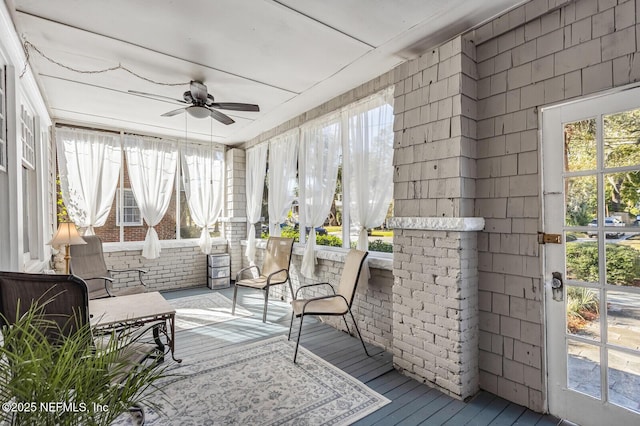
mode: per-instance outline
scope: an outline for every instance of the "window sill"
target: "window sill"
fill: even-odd
[[[344,263],[348,250],[340,247],[320,246],[316,245],[315,253],[318,259],[322,259]],[[369,267],[377,269],[393,271],[393,254],[389,253],[375,252],[369,251],[368,259]],[[293,254],[299,256],[303,256],[304,254],[305,245],[299,243],[295,243],[293,249]],[[266,247],[267,240],[263,239],[258,239],[256,242],[256,248],[265,249]],[[247,240],[242,240],[240,244],[246,248]]]
[[[139,251],[143,249],[144,241],[134,241],[132,242],[108,242],[103,244],[103,251],[106,252],[133,251]],[[186,247],[198,247],[198,239],[182,239],[180,240],[161,240],[160,243],[162,249],[166,249]],[[211,240],[213,246],[222,245],[226,247],[227,243],[226,239],[215,238]]]

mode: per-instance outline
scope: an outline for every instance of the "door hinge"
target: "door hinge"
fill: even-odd
[[[562,235],[560,234],[551,234],[539,232],[538,235],[538,243],[541,244],[562,244]]]

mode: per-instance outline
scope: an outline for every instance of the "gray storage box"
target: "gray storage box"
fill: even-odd
[[[217,289],[230,287],[230,258],[229,254],[211,254],[207,256],[207,286],[211,289]]]

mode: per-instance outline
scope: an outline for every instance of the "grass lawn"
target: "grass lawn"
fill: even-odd
[[[381,230],[375,229],[371,231],[371,236],[378,237],[393,237],[393,231],[391,230]],[[324,228],[326,229],[328,233],[337,233],[341,232],[342,228],[341,226],[325,226]]]

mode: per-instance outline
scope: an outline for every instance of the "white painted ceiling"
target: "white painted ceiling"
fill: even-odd
[[[29,61],[53,119],[59,122],[181,138],[208,140],[232,145],[248,140],[389,70],[432,47],[522,2],[518,0],[142,0],[7,0],[19,35],[52,60],[74,70],[69,70],[45,58],[32,47],[29,51]],[[182,104],[130,94],[128,90],[142,91],[181,100],[190,80],[203,81],[217,102],[238,102],[259,104],[260,112],[222,111],[237,122],[227,126],[209,118],[199,119],[183,114],[161,118],[162,113],[178,108]],[[158,83],[183,83],[177,87],[148,82],[122,70],[99,73],[77,72],[109,68],[120,65]]]

